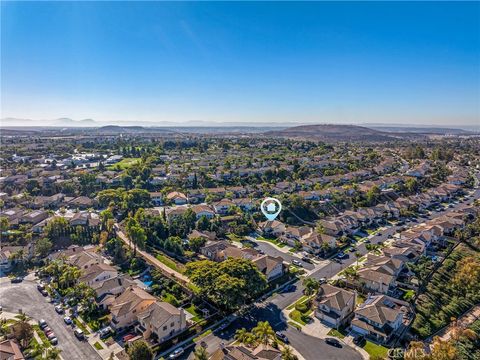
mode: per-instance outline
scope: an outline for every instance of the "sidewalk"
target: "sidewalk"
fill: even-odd
[[[347,335],[343,340],[345,343],[353,348],[358,352],[359,352],[364,360],[368,360],[370,359],[370,355],[362,348],[358,346],[353,343],[353,338],[351,335]]]
[[[186,284],[190,283],[189,278],[167,266],[150,254],[145,251],[141,250],[137,248],[137,253],[141,256],[150,264],[160,269],[164,273],[174,277],[182,281]],[[116,233],[121,240],[128,246],[133,249],[133,244],[131,244],[126,235],[121,231],[117,229]]]
[[[115,354],[124,349],[116,342],[109,347],[104,341],[100,339],[99,334],[91,329],[80,317],[76,318],[83,324],[88,331],[90,335],[86,335],[87,341],[98,354],[102,359],[109,359],[112,352]],[[96,343],[98,347],[102,347],[102,349],[98,349],[95,345]]]

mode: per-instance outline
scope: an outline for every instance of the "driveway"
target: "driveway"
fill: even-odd
[[[74,336],[72,328],[64,323],[63,316],[57,314],[52,304],[48,303],[36,288],[37,283],[32,280],[25,280],[21,283],[17,284],[11,284],[8,278],[4,277],[0,279],[0,304],[4,310],[9,312],[18,313],[20,309],[31,318],[37,321],[41,319],[46,320],[50,328],[52,328],[58,339],[58,343],[57,347],[62,350],[61,356],[65,359],[72,360],[96,360],[101,358],[87,342],[81,342]]]

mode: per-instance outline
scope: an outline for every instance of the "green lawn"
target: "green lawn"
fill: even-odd
[[[306,325],[309,321],[310,317],[308,315],[304,314],[299,311],[295,309],[296,310],[291,311],[289,315],[290,318],[298,323],[302,325]]]
[[[263,238],[265,237],[259,236],[261,237],[257,237],[257,240],[269,242],[276,245],[277,246],[281,248],[285,247],[286,245],[286,244],[277,240],[273,239]]]
[[[51,345],[50,342],[43,331],[42,331],[38,325],[33,325],[33,327],[39,336],[43,343],[49,346]]]
[[[403,295],[402,296],[402,300],[407,301],[411,300],[415,295],[415,291],[411,289],[401,289],[405,291]]]
[[[106,168],[109,170],[123,170],[127,169],[140,161],[140,158],[125,158],[123,159],[117,163],[109,166]]]
[[[305,295],[302,295],[304,296],[300,296],[302,297],[300,298],[294,303],[293,303],[287,307],[287,310],[290,310],[294,308],[295,306],[296,305],[302,303],[308,299],[309,298]]]
[[[346,335],[343,334],[339,331],[335,329],[331,329],[327,334],[327,335],[337,337],[341,339],[344,339]]]
[[[206,331],[193,339],[193,342],[196,342],[201,339],[205,337],[211,333],[212,333],[212,330],[210,329]]]
[[[173,260],[166,256],[158,252],[157,253],[155,257],[157,259],[168,267],[177,272],[182,273],[184,272],[184,267],[177,263]]]
[[[94,343],[94,347],[98,350],[102,350],[103,348],[103,347],[98,341]]]
[[[83,331],[85,335],[89,335],[90,333],[82,322],[80,322],[77,318],[73,318],[73,321],[76,326]]]
[[[369,341],[367,341],[363,348],[370,356],[371,357],[382,358],[386,358],[388,354],[388,349],[380,345],[375,344]]]
[[[230,240],[236,242],[241,242],[243,238],[236,235],[237,234],[229,233],[231,234],[227,234],[226,237]]]
[[[199,312],[194,304],[192,304],[188,307],[184,308],[186,311],[192,315],[193,315],[192,321],[197,322],[203,319],[201,312]]]

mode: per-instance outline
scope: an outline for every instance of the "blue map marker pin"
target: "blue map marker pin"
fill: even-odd
[[[281,202],[279,200],[274,198],[268,197],[263,200],[261,204],[260,208],[262,212],[269,221],[273,221],[279,214],[282,208]]]

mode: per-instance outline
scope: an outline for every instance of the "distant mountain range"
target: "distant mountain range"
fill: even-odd
[[[361,126],[351,125],[323,124],[318,125],[310,125],[298,126],[276,131],[270,131],[265,133],[266,136],[272,136],[294,138],[314,139],[330,141],[387,141],[402,138],[423,138],[421,134],[390,132],[381,131]]]
[[[309,125],[290,123],[268,123],[226,122],[222,123],[199,121],[191,121],[183,123],[166,121],[156,122],[148,122],[116,121],[112,124],[91,119],[74,120],[70,118],[62,118],[51,120],[39,120],[12,118],[2,118],[0,122],[0,126],[4,135],[9,135],[11,130],[16,130],[25,134],[26,131],[61,131],[65,133],[83,133],[88,130],[89,134],[150,133],[214,133],[218,134],[233,133],[262,133],[268,136],[299,137],[349,141],[386,141],[401,138],[420,138],[430,135],[469,135],[480,134],[480,130],[474,127],[450,128],[438,126],[416,126],[396,124],[366,124],[361,126],[344,124],[327,124]]]

